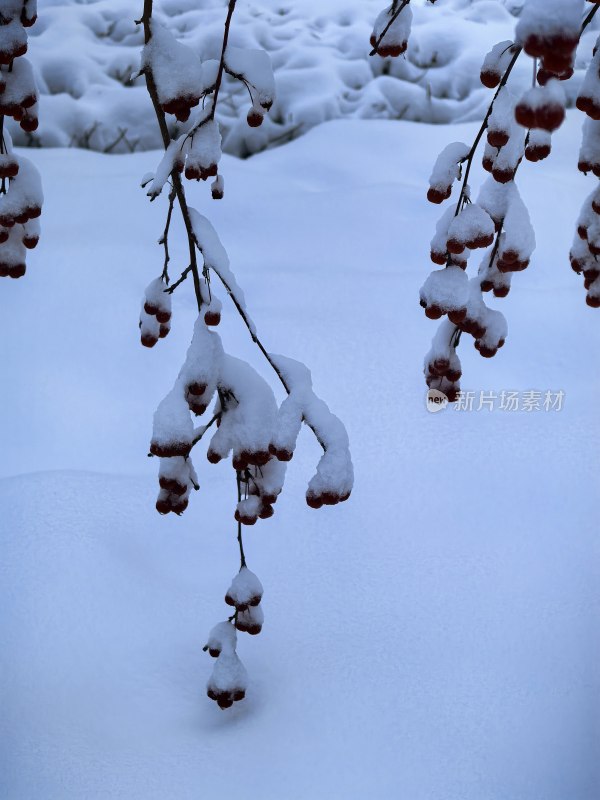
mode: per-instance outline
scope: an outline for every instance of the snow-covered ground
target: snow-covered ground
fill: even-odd
[[[298,137],[323,121],[346,117],[417,120],[440,123],[483,117],[490,95],[479,83],[479,71],[484,55],[495,43],[514,37],[515,14],[522,6],[522,0],[437,0],[434,6],[423,0],[413,0],[414,25],[406,58],[390,59],[369,56],[369,38],[375,18],[387,3],[377,0],[239,0],[230,39],[236,46],[265,49],[272,58],[279,96],[261,129],[249,129],[244,119],[250,102],[244,88],[228,81],[219,109],[226,152],[247,155]],[[35,134],[26,134],[14,123],[9,124],[18,144],[82,147],[100,151],[127,152],[161,146],[142,77],[130,83],[131,74],[138,70],[143,31],[135,23],[142,13],[143,0],[39,0],[39,20],[31,30],[28,57],[33,63],[40,92],[40,126]],[[213,57],[222,35],[227,0],[155,0],[156,17],[183,43],[192,46],[203,59]],[[595,22],[584,35],[576,59],[576,76],[565,85],[572,104],[598,34]],[[526,87],[531,71],[525,62],[518,65],[513,81]]]
[[[310,363],[316,388],[348,425],[357,483],[349,503],[315,512],[305,505],[304,490],[318,452],[305,432],[275,516],[245,533],[249,564],[265,584],[265,627],[260,637],[243,637],[238,648],[251,676],[247,700],[222,713],[204,694],[212,660],[201,651],[209,628],[227,614],[222,598],[236,569],[233,470],[196,459],[201,486],[183,517],[161,518],[154,509],[157,464],[146,457],[153,410],[173,381],[191,335],[193,311],[189,285],[177,290],[172,334],[150,352],[139,346],[137,324],[142,289],[161,268],[161,250],[155,243],[162,227],[165,198],[149,205],[138,181],[158,160],[155,152],[111,157],[72,149],[35,152],[47,193],[41,245],[30,257],[26,278],[2,283],[1,524],[0,797],[7,800],[181,800],[213,795],[228,800],[595,800],[600,792],[599,566],[597,533],[599,346],[598,312],[586,307],[581,282],[569,269],[567,254],[578,209],[591,184],[575,170],[581,117],[573,113],[555,138],[554,153],[544,165],[523,164],[518,176],[539,237],[531,268],[515,277],[509,298],[493,302],[509,317],[509,339],[494,360],[481,359],[466,336],[461,346],[465,390],[563,390],[566,398],[561,412],[426,412],[421,363],[437,324],[427,321],[418,302],[418,289],[429,270],[428,245],[439,210],[424,201],[431,164],[445,142],[472,137],[473,127],[443,128],[388,121],[335,121],[316,128],[297,141],[244,162],[225,157],[226,198],[213,204],[202,186],[189,189],[196,205],[215,221],[267,347]],[[266,373],[235,313],[227,305],[220,331],[230,352],[246,355]],[[173,263],[186,264],[181,239]]]

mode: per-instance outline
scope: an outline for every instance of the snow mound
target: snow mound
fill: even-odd
[[[237,5],[230,42],[233,47],[267,50],[276,73],[277,99],[263,126],[251,130],[244,119],[251,102],[243,88],[228,80],[219,106],[225,151],[243,157],[296,138],[323,121],[347,117],[415,120],[436,123],[482,118],[490,94],[480,84],[479,73],[485,54],[499,41],[514,38],[515,19],[512,13],[520,5],[509,0],[438,0],[434,7],[423,0],[413,0],[413,26],[406,56],[395,59],[369,57],[369,38],[374,21],[381,10],[381,0],[364,0],[350,5],[342,0],[298,0],[245,0]],[[32,30],[28,56],[33,63],[41,96],[39,129],[30,135],[11,123],[16,144],[26,146],[73,146],[114,153],[158,148],[162,146],[142,77],[130,80],[139,68],[142,31],[134,22],[142,14],[139,0],[98,0],[84,3],[73,0],[40,0],[39,18]],[[218,57],[226,4],[225,0],[157,0],[155,17],[176,38],[192,48],[203,60]],[[580,48],[576,76],[568,85],[568,104],[573,103],[582,80],[581,68],[588,65],[595,35],[588,31]],[[530,78],[525,63],[517,68],[525,88]],[[172,121],[174,135],[191,124]]]

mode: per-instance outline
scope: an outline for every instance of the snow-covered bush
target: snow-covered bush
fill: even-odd
[[[5,123],[5,117],[12,118],[24,132],[30,133],[38,128],[37,105],[38,95],[31,64],[25,57],[28,47],[28,31],[37,20],[36,0],[3,0],[0,8],[0,277],[20,278],[26,273],[26,251],[37,246],[40,233],[39,218],[42,210],[43,196],[41,181],[38,171],[30,160],[16,154],[13,149],[12,139]]]
[[[427,196],[431,203],[442,203],[451,197],[455,182],[459,182],[458,197],[441,216],[431,243],[431,261],[445,268],[431,272],[420,291],[420,301],[429,319],[444,318],[425,358],[424,372],[428,386],[443,392],[453,401],[458,396],[461,365],[456,350],[463,334],[470,334],[479,353],[486,358],[493,357],[506,341],[508,326],[502,313],[487,306],[482,295],[492,292],[495,297],[506,297],[510,290],[512,275],[527,268],[535,247],[535,236],[527,210],[514,179],[523,159],[533,162],[544,160],[551,152],[552,134],[564,121],[569,81],[573,77],[578,45],[598,9],[599,1],[590,5],[583,0],[525,0],[520,11],[514,38],[496,43],[484,58],[480,75],[483,86],[496,90],[472,146],[458,141],[447,146],[435,161]],[[572,269],[584,275],[588,306],[600,307],[600,271],[597,260],[600,250],[600,189],[596,188],[588,197],[581,212],[571,256]],[[576,106],[587,114],[579,160],[579,170],[600,176],[600,113],[599,38],[577,96]],[[371,39],[374,54],[395,56],[404,50],[410,29],[410,0],[396,0],[377,17]],[[469,180],[474,159],[485,133],[482,166],[491,175],[482,184],[475,200]],[[518,61],[526,62],[529,55],[533,74],[532,87],[524,91],[519,83],[509,80]],[[476,275],[467,278],[468,259],[474,249],[484,250]]]
[[[221,130],[216,115],[226,75],[242,83],[248,99],[245,125],[260,128],[275,100],[275,84],[268,54],[261,50],[237,48],[228,43],[237,0],[229,0],[223,35],[214,50],[217,58],[203,58],[200,52],[179,42],[154,16],[152,0],[145,0],[142,21],[145,43],[142,56],[142,69],[163,140],[164,154],[154,173],[145,176],[142,183],[152,201],[168,186],[167,220],[161,242],[164,249],[163,271],[146,288],[140,316],[141,343],[151,348],[170,331],[172,293],[191,279],[198,311],[190,346],[174,385],[155,411],[150,453],[159,459],[159,492],[155,507],[162,514],[181,514],[187,508],[191,491],[200,489],[190,452],[213,431],[205,453],[208,463],[216,464],[230,457],[237,484],[237,503],[233,511],[240,554],[240,570],[226,594],[226,601],[236,611],[212,630],[206,649],[217,659],[208,687],[208,695],[224,709],[246,695],[246,672],[236,653],[236,631],[258,634],[263,626],[262,584],[247,568],[242,528],[271,517],[284,484],[287,463],[292,459],[302,422],[312,430],[324,452],[306,489],[306,502],[313,509],[347,500],[353,486],[353,469],[345,427],[313,390],[310,372],[303,364],[265,350],[218,236],[208,219],[188,204],[183,179],[210,182],[212,198],[222,199],[225,183],[219,169],[221,154]],[[211,278],[218,279],[231,299],[249,333],[288,395],[279,406],[271,386],[247,363],[227,353],[216,330],[221,320],[221,303]],[[173,283],[169,271],[169,239],[172,217],[177,205],[183,218],[189,246],[189,263]],[[187,131],[171,139],[167,115],[191,121]]]
[[[434,7],[424,0],[411,0],[412,30],[404,58],[369,58],[364,45],[382,0],[295,0],[244,0],[236,12],[237,21],[230,44],[242,49],[262,49],[269,53],[279,89],[272,110],[260,128],[250,128],[244,120],[247,97],[245,86],[226,74],[218,115],[225,152],[245,156],[299,136],[321,122],[342,117],[415,120],[436,123],[483,118],[488,98],[477,77],[481,60],[494,43],[511,37],[521,0],[437,0]],[[137,76],[142,33],[133,21],[138,12],[136,0],[96,0],[92,3],[70,0],[39,0],[43,8],[42,23],[36,27],[36,43],[33,64],[40,91],[41,120],[39,129],[30,135],[14,125],[11,130],[18,145],[79,146],[112,153],[155,148],[162,145],[146,103],[143,79]],[[226,0],[156,0],[155,17],[173,36],[207,59],[216,58],[215,42],[221,26]],[[591,42],[578,57],[575,76],[568,89],[567,103],[573,105],[591,50]],[[190,123],[169,115],[168,126],[173,136],[188,129]],[[516,65],[512,78],[525,86],[529,77],[525,65]]]

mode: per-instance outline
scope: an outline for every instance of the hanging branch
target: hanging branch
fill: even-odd
[[[225,73],[245,83],[253,105],[246,119],[250,127],[259,125],[274,99],[274,80],[268,56],[261,51],[227,50],[235,0],[229,1],[219,62],[210,64],[208,72],[216,66],[215,82],[208,87],[202,83],[204,74],[196,54],[152,20],[152,0],[145,0],[142,19],[145,36],[143,71],[162,135],[165,153],[155,173],[143,179],[151,201],[157,197],[170,179],[169,205],[163,234],[159,242],[164,248],[163,273],[146,288],[140,323],[142,344],[151,347],[170,330],[171,296],[192,274],[199,314],[187,354],[174,385],[155,411],[150,454],[158,457],[160,492],[155,506],[161,514],[185,512],[191,488],[199,488],[190,452],[212,426],[216,425],[205,453],[209,463],[216,464],[231,454],[237,484],[236,533],[240,557],[239,571],[225,596],[236,612],[212,629],[206,648],[216,660],[206,693],[224,709],[245,696],[246,674],[236,652],[236,631],[258,634],[263,623],[261,582],[247,567],[242,528],[271,517],[285,478],[285,463],[292,458],[302,421],[313,431],[324,451],[306,494],[306,502],[313,509],[347,500],[353,486],[353,471],[347,434],[342,424],[313,392],[310,374],[305,366],[268,352],[258,336],[218,236],[209,221],[188,205],[181,174],[188,180],[215,178],[210,191],[214,199],[222,198],[224,182],[218,166],[221,156],[221,134],[216,118],[217,102]],[[220,335],[212,329],[221,322],[221,302],[210,290],[211,268],[223,284],[250,335],[288,394],[280,409],[270,386],[251,366],[225,352]],[[176,201],[183,218],[191,260],[177,279],[169,285],[169,235]],[[165,115],[170,112],[183,122],[202,99],[203,103],[198,120],[187,133],[171,141]],[[212,419],[195,429],[190,415],[203,416],[216,398]],[[204,108],[210,94],[212,106]]]

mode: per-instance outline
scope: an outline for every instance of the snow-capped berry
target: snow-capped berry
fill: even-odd
[[[476,339],[475,343],[475,347],[483,357],[490,358],[494,356],[499,348],[503,346],[508,332],[508,327],[504,316],[501,312],[492,309],[486,308],[484,326],[485,324],[485,333]]]
[[[0,179],[4,179],[13,178],[17,176],[19,169],[19,161],[17,156],[12,153],[2,153],[0,156]]]
[[[191,108],[197,106],[205,88],[202,79],[202,66],[199,58],[191,48],[177,41],[167,29],[153,20],[151,24],[152,36],[144,48],[142,55],[142,69],[151,71],[157,89],[159,101],[164,112],[175,115],[179,121],[186,121],[189,117]]]
[[[227,650],[222,652],[215,661],[212,673],[207,684],[207,696],[215,701],[221,709],[229,708],[236,702],[244,699],[247,688],[247,672],[241,661],[235,652]]]
[[[247,123],[249,127],[256,128],[261,126],[263,122],[264,118],[264,114],[260,111],[253,107],[249,111],[247,115]]]
[[[432,319],[438,319],[444,314],[451,312],[458,314],[464,312],[468,296],[468,279],[464,271],[458,267],[450,267],[434,271],[430,274],[420,290],[420,300],[427,316]]]
[[[242,632],[246,632],[252,635],[256,635],[261,632],[264,622],[264,613],[261,604],[254,606],[249,606],[246,610],[237,612],[235,619],[235,626],[238,631]]]
[[[551,149],[551,133],[541,128],[537,128],[530,131],[529,139],[525,148],[525,158],[530,161],[535,162],[542,160],[549,156]]]
[[[600,51],[597,40],[594,54],[586,72],[585,77],[578,94],[576,101],[577,108],[584,112],[591,118],[595,120],[600,120]]]
[[[489,246],[493,241],[495,226],[490,216],[476,203],[467,203],[460,212],[450,223],[448,229],[447,250],[451,253],[462,253],[466,247],[471,250]]]
[[[263,594],[263,588],[261,583],[257,576],[244,565],[233,579],[225,597],[225,601],[228,605],[233,606],[239,611],[244,611],[251,607],[257,606],[261,601]]]
[[[522,126],[528,128],[541,128],[550,132],[560,127],[565,117],[566,96],[558,80],[550,80],[545,85],[531,88],[522,96],[515,108],[515,119]]]
[[[460,174],[461,164],[467,157],[470,151],[470,147],[461,142],[455,142],[446,146],[437,158],[429,179],[430,186],[427,195],[428,200],[433,203],[441,203],[450,196],[453,182],[458,179]]]
[[[455,216],[456,210],[456,204],[452,204],[444,212],[436,224],[436,230],[430,245],[430,258],[435,263],[441,265],[445,264],[447,259],[447,251],[448,231],[449,227]]]
[[[9,65],[16,59],[24,55],[27,51],[27,34],[20,20],[12,18],[7,22],[0,25],[0,65]]]
[[[592,171],[596,177],[600,177],[600,121],[595,121],[590,118],[586,118],[583,125],[583,133],[578,162],[578,169],[582,172],[586,173]]]
[[[217,297],[213,295],[209,304],[204,314],[204,320],[207,326],[215,327],[219,325],[221,320],[221,314],[222,306],[221,302]]]
[[[255,496],[249,496],[249,497],[239,502],[237,505],[235,513],[235,519],[242,524],[250,526],[256,523],[261,507],[261,502],[259,497]]]
[[[493,88],[497,87],[513,56],[516,48],[512,41],[508,40],[497,43],[485,57],[480,74],[481,83],[488,88]]]
[[[508,143],[498,151],[494,157],[491,171],[493,179],[500,183],[507,183],[513,180],[521,160],[524,154],[525,140],[525,132],[520,129],[512,130]]]
[[[499,92],[494,102],[487,126],[487,141],[492,147],[497,148],[505,146],[508,142],[514,125],[513,121],[514,117],[515,99],[505,85]]]
[[[412,24],[413,12],[409,5],[402,7],[399,14],[396,14],[396,3],[381,12],[376,19],[370,39],[371,45],[381,57],[397,57],[406,51]]]
[[[188,144],[186,151],[186,157],[184,174],[187,180],[206,180],[211,177],[215,178],[218,173],[218,166],[221,156],[221,136],[219,126],[216,120],[208,119],[195,129]]]
[[[543,58],[543,67],[551,71],[561,71],[571,62],[574,51],[578,44],[584,3],[580,0],[528,0],[524,5],[516,27],[516,40],[530,56]]]
[[[211,190],[212,198],[216,200],[223,199],[224,195],[224,180],[222,175],[218,174],[215,179],[211,185]]]
[[[213,658],[217,658],[223,653],[231,654],[235,652],[237,641],[237,636],[236,629],[233,623],[228,621],[224,621],[214,626],[211,630],[208,637],[207,643],[204,648]]]

